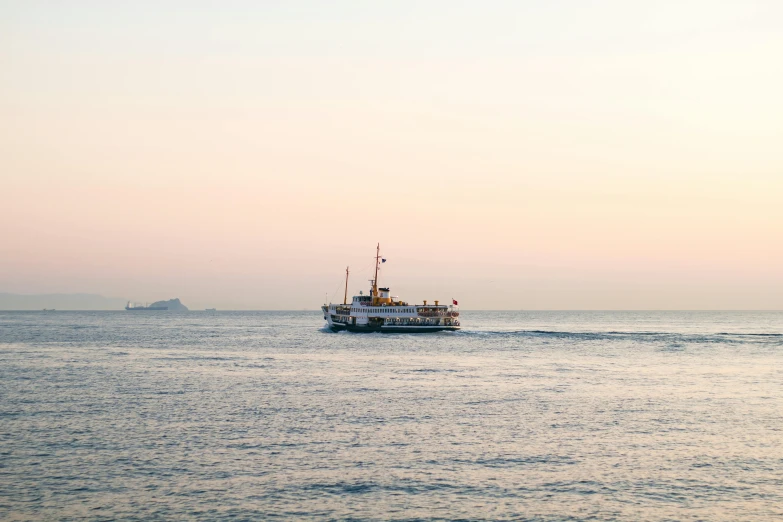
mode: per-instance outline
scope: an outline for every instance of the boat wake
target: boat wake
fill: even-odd
[[[783,333],[741,332],[694,333],[672,332],[637,331],[609,331],[601,332],[542,330],[537,329],[525,330],[477,330],[463,329],[455,334],[462,336],[509,338],[527,338],[571,340],[583,342],[596,341],[666,342],[705,344],[713,343],[730,344],[764,344],[783,345]]]

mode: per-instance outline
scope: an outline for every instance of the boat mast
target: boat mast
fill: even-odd
[[[377,243],[376,258],[375,277],[373,281],[373,297],[376,298],[378,297],[378,273],[380,260],[379,247],[379,243]]]
[[[349,271],[349,267],[346,267],[346,277],[345,286],[344,303],[342,304],[346,305],[347,303],[347,291],[348,281]]]

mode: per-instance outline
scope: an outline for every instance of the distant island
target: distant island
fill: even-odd
[[[150,306],[157,307],[168,307],[168,311],[190,311],[184,304],[182,304],[179,298],[176,298],[165,301],[157,301]]]
[[[181,312],[190,310],[186,306],[182,304],[178,297],[170,300],[161,301],[157,301],[149,305],[139,305],[135,303],[128,302],[125,309],[131,311],[176,311]]]

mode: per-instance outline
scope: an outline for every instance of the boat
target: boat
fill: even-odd
[[[216,312],[216,308],[208,308],[204,310],[207,312]]]
[[[344,300],[342,304],[323,304],[322,310],[329,329],[335,331],[397,333],[421,333],[459,330],[460,326],[458,302],[453,299],[451,305],[445,305],[436,300],[430,305],[426,299],[422,304],[411,304],[391,295],[389,287],[378,287],[378,273],[381,263],[386,261],[380,254],[380,247],[378,243],[376,250],[375,263],[375,275],[371,282],[370,294],[353,296],[351,303],[347,301],[349,268],[346,268],[346,274]]]
[[[163,311],[168,310],[168,306],[154,306],[138,305],[129,301],[126,305],[125,310],[130,311]]]

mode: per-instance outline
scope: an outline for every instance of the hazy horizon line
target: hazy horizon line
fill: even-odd
[[[460,308],[460,312],[783,312],[783,309],[725,309],[721,308],[711,309],[646,309],[642,308],[632,309],[540,309],[467,309]],[[313,312],[320,311],[320,309],[218,309],[212,310],[199,308],[186,311],[159,310],[151,312],[166,313],[217,312]],[[0,309],[0,312],[121,312],[128,312],[123,309],[48,309],[44,310],[38,309]]]

